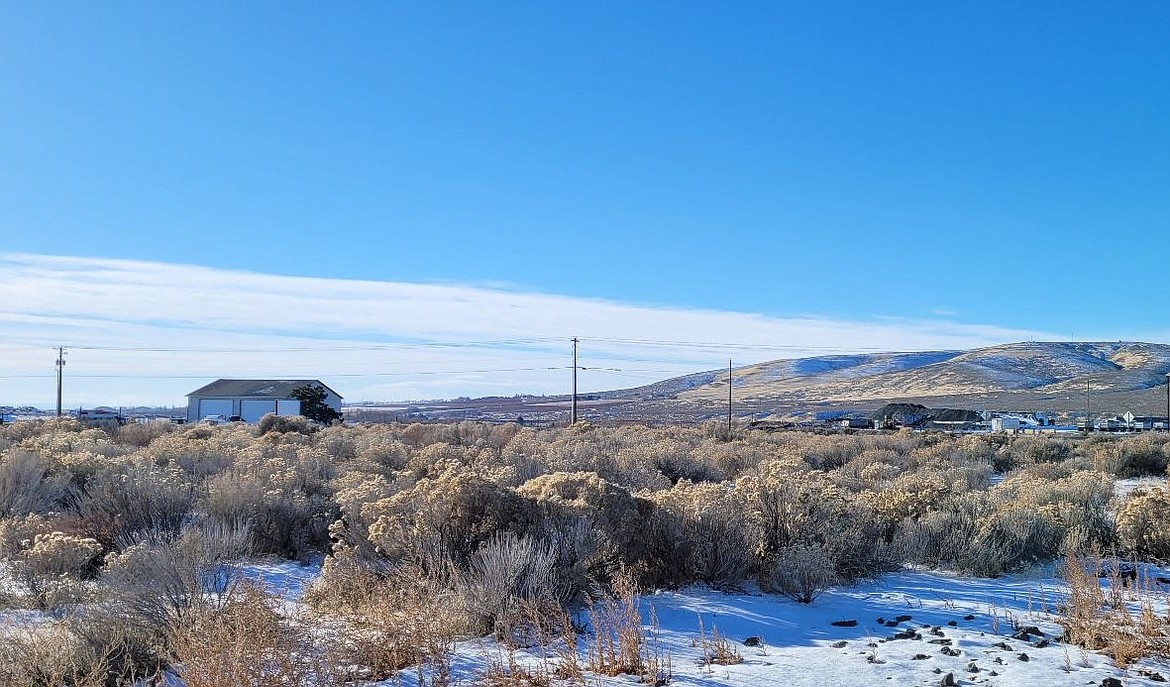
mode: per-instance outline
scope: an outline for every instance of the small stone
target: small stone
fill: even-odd
[[[928,656],[930,655],[920,653],[915,655],[910,659],[913,660],[926,660],[932,657]]]
[[[980,668],[979,668],[974,661],[971,661],[966,668],[966,671],[970,673],[976,673],[980,672]]]
[[[957,687],[957,685],[953,673],[947,673],[942,679],[940,683],[940,687]]]
[[[995,677],[993,676],[997,676],[1000,674],[997,671],[993,670],[992,670],[987,674],[990,676]]]
[[[967,621],[971,621],[975,619],[975,616],[972,614],[968,614],[963,617],[963,620]]]
[[[993,647],[1002,649],[1006,651],[1011,651],[1012,647],[1005,642],[1001,641],[992,645]]]
[[[952,620],[953,621],[948,621],[947,625],[952,627],[956,627],[958,623],[956,621]]]
[[[949,638],[944,638],[940,639],[932,639],[927,642],[931,644],[948,646],[952,644],[953,640]]]
[[[875,654],[870,654],[867,658],[867,662],[874,664],[880,665],[885,663],[885,661],[879,658]]]
[[[894,627],[898,625],[899,624],[897,620],[890,620],[885,622],[885,626],[890,627]]]
[[[1123,687],[1123,683],[1117,678],[1113,677],[1106,677],[1100,682],[1101,687]]]
[[[894,619],[898,622],[906,622],[912,620],[913,616],[911,615],[899,615]]]
[[[761,646],[762,642],[761,638],[757,636],[750,636],[744,640],[743,645],[750,647],[756,647]]]
[[[851,619],[847,620],[843,620],[833,621],[831,623],[832,626],[841,627],[854,627],[858,625],[858,621],[855,619]]]
[[[1050,645],[1050,641],[1046,638],[1042,638],[1031,645],[1035,648],[1044,648]]]
[[[1027,662],[1030,660],[1029,656],[1025,653],[1021,653],[1017,656],[1020,661]]]
[[[843,648],[847,646],[847,642],[845,640],[841,640],[828,645],[832,648]]]

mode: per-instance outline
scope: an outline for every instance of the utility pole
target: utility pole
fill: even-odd
[[[1091,433],[1092,429],[1091,421],[1090,400],[1090,381],[1086,378],[1086,433]]]
[[[56,417],[62,417],[62,392],[63,370],[65,364],[63,347],[58,347],[58,357],[56,361],[56,378],[57,382],[56,393]]]
[[[733,384],[732,371],[732,360],[729,359],[729,375],[728,398],[728,421],[727,428],[728,440],[731,440],[732,430],[732,388]]]
[[[578,337],[573,337],[571,340],[573,344],[572,384],[571,417],[571,424],[576,424],[578,417],[578,402],[577,379],[577,372],[578,368],[577,359]]]

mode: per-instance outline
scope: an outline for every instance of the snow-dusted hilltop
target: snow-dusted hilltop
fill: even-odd
[[[859,401],[914,397],[933,397],[1025,391],[1040,395],[1083,394],[1087,383],[1093,392],[1141,391],[1164,385],[1170,368],[1170,345],[1135,342],[1082,343],[1062,342],[1022,342],[965,351],[952,351],[834,355],[762,363],[734,369],[735,396],[745,399],[764,399],[774,397],[798,397],[808,401]],[[634,395],[692,401],[726,398],[727,371],[709,371],[667,380],[630,391]]]

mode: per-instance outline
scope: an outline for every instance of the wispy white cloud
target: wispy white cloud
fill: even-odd
[[[939,320],[880,319],[855,321],[813,316],[777,317],[754,313],[636,304],[491,287],[295,277],[140,261],[0,253],[0,403],[29,402],[46,405],[53,396],[53,347],[69,346],[67,404],[183,403],[183,395],[208,380],[223,376],[318,377],[352,400],[389,400],[529,392],[558,393],[567,390],[570,336],[582,337],[580,364],[591,368],[580,375],[584,389],[616,388],[720,366],[730,358],[742,363],[842,351],[964,349],[1010,341],[1059,338],[1042,332]]]

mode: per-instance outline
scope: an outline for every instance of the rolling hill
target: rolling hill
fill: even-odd
[[[1031,412],[1044,411],[1070,422],[1085,415],[1112,416],[1131,411],[1136,415],[1165,416],[1167,407],[1166,384],[1170,366],[1170,345],[1138,342],[1020,342],[964,351],[896,352],[822,356],[765,362],[733,369],[733,410],[740,418],[791,420],[824,419],[846,414],[865,415],[888,403],[917,403],[934,408]],[[693,373],[637,387],[585,394],[580,403],[582,417],[599,421],[683,423],[727,416],[728,374],[726,368]],[[568,395],[492,398],[430,403],[425,407],[391,408],[385,412],[399,419],[484,419],[503,422],[520,417],[537,422],[563,422],[569,413]]]
[[[966,351],[948,351],[836,355],[766,362],[734,369],[734,399],[746,407],[795,409],[804,406],[848,405],[866,409],[890,401],[917,401],[928,405],[1069,412],[1085,410],[1087,400],[1104,412],[1113,407],[1138,413],[1164,413],[1164,390],[1170,366],[1170,345],[1138,342],[1019,342]],[[728,371],[718,370],[692,374],[610,394],[614,397],[645,402],[672,402],[700,406],[726,403]]]

